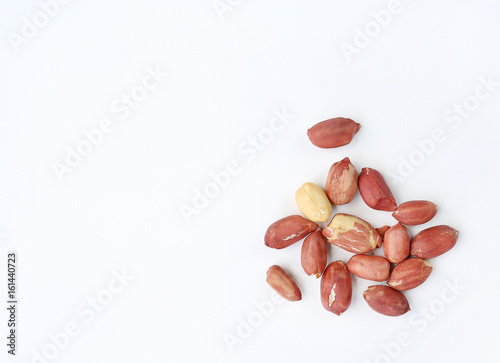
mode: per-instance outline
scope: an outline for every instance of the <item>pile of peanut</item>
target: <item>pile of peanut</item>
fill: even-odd
[[[368,287],[363,296],[370,308],[379,313],[390,316],[400,316],[411,310],[408,301],[402,292],[420,286],[432,273],[432,266],[426,259],[434,258],[450,250],[457,243],[458,231],[446,225],[438,225],[421,231],[411,239],[406,226],[420,225],[431,220],[437,214],[437,207],[434,203],[423,200],[408,201],[398,206],[392,193],[382,175],[373,168],[362,168],[360,175],[348,157],[334,163],[329,170],[324,190],[314,183],[305,183],[297,191],[295,197],[298,207],[304,216],[292,215],[272,223],[265,235],[265,245],[272,248],[282,249],[304,239],[301,251],[301,263],[306,274],[321,277],[320,289],[322,305],[328,311],[340,315],[350,307],[352,296],[352,283],[351,274],[359,278],[387,283]],[[349,144],[361,126],[351,119],[338,117],[318,123],[308,130],[309,140],[316,146],[322,148],[333,148]],[[372,209],[391,212],[398,223],[391,227],[385,226],[376,229],[368,222],[353,215],[336,213],[325,228],[320,229],[317,223],[329,221],[332,213],[332,205],[344,205],[352,201],[358,190],[364,202]],[[300,288],[280,266],[274,265],[267,271],[267,282],[281,296],[290,301],[298,301],[302,299]],[[327,242],[354,254],[346,264],[342,261],[333,261],[327,267]],[[383,246],[384,257],[366,254]]]

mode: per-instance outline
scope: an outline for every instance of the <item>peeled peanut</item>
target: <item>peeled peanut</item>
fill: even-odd
[[[332,207],[331,203],[323,189],[314,183],[309,182],[303,184],[296,192],[295,196],[296,202],[300,210],[304,215],[305,217],[314,222],[325,222],[329,220],[332,211]]]

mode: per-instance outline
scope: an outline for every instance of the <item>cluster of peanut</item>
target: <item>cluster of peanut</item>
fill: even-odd
[[[324,190],[314,183],[305,183],[297,191],[295,196],[298,207],[305,217],[293,215],[278,220],[269,227],[265,235],[265,245],[272,248],[282,249],[305,238],[301,251],[301,261],[304,271],[309,275],[321,276],[321,301],[326,310],[340,316],[351,305],[352,291],[351,274],[360,278],[380,282],[386,281],[388,285],[376,285],[368,287],[363,296],[370,307],[377,312],[389,316],[400,316],[410,310],[408,301],[402,292],[419,286],[427,279],[432,271],[431,265],[426,259],[436,257],[450,250],[457,243],[458,231],[446,225],[435,226],[421,231],[411,239],[405,226],[422,224],[431,220],[438,213],[435,203],[422,200],[408,201],[398,206],[393,195],[383,177],[376,169],[363,168],[360,175],[347,157],[331,165]],[[360,128],[359,124],[347,118],[335,118],[318,123],[307,131],[313,145],[324,148],[343,146],[349,143]],[[352,201],[358,189],[363,200],[372,209],[391,212],[398,223],[391,227],[385,226],[376,229],[366,221],[356,216],[340,213],[335,214],[327,226],[321,230],[317,223],[329,221],[332,211],[332,205],[343,205]],[[267,283],[288,301],[298,301],[302,298],[300,289],[290,276],[279,266],[273,265],[267,271]],[[353,253],[347,264],[340,260],[327,264],[327,242]],[[385,257],[365,254],[382,246]]]

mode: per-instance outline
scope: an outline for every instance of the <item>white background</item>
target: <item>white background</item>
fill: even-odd
[[[61,5],[45,26],[16,48],[11,42],[12,33],[22,37],[23,18],[31,19],[42,10],[38,1],[0,1],[1,40],[0,111],[0,291],[7,291],[6,260],[8,251],[18,251],[18,356],[12,360],[6,352],[7,317],[5,292],[0,299],[1,362],[34,362],[34,352],[50,351],[51,338],[73,321],[80,329],[48,362],[469,362],[498,360],[498,181],[500,81],[499,3],[495,1],[401,1],[398,13],[349,59],[342,53],[342,43],[353,45],[357,30],[374,23],[373,11],[387,10],[388,1],[232,1],[231,11],[218,14],[212,1],[73,1]],[[355,278],[352,306],[340,318],[324,310],[319,300],[319,280],[305,275],[300,265],[300,243],[279,251],[264,247],[263,236],[270,223],[287,215],[299,213],[294,200],[295,189],[308,180],[323,185],[329,166],[347,155],[358,169],[371,166],[385,175],[398,202],[425,198],[439,205],[438,215],[428,224],[410,229],[412,234],[431,225],[449,224],[461,232],[455,249],[431,261],[435,269],[425,284],[407,293],[413,311],[397,319],[373,313],[362,298],[362,291],[373,283]],[[244,337],[237,337],[241,322],[260,315],[254,303],[269,300],[274,293],[264,280],[268,266],[280,263],[296,280],[303,292],[302,302],[278,304]],[[350,146],[323,151],[310,144],[305,131],[317,122],[336,116],[350,117],[363,125]],[[82,162],[59,181],[52,165],[65,162],[67,146],[75,148],[84,137],[81,131],[93,129],[107,116],[115,126]],[[239,163],[239,173],[202,209],[186,222],[178,209],[181,204],[191,205],[196,190],[202,190],[231,159]],[[113,102],[142,83],[148,68],[158,67],[170,75],[124,120],[112,108]],[[275,108],[293,115],[289,125],[251,159],[238,148],[270,125]],[[77,308],[102,293],[116,272],[124,271],[134,279],[88,322]],[[460,121],[446,122],[445,113],[468,98],[472,104],[480,78],[496,80],[496,88]],[[395,223],[390,214],[369,209],[358,195],[351,205],[333,209],[356,214],[377,226]],[[445,140],[422,154],[415,142],[430,138],[435,129],[441,129]],[[419,163],[401,182],[390,181],[411,157]],[[330,247],[329,261],[349,258],[350,254]],[[242,339],[232,346],[225,341],[229,335]],[[449,292],[447,283],[461,285],[457,293]],[[401,334],[407,335],[405,347],[395,343]]]

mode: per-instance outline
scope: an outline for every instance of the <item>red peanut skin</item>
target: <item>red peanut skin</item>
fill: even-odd
[[[352,140],[354,136],[360,129],[360,124],[348,118],[337,117],[320,122],[316,124],[307,131],[307,134],[312,144],[321,148],[333,148],[343,146],[349,144]]]
[[[327,257],[326,240],[321,233],[319,229],[310,234],[304,241],[302,245],[301,254],[301,263],[303,268],[307,275],[316,275],[316,279],[320,277],[325,269],[327,262]]]
[[[280,296],[289,301],[300,301],[302,298],[301,292],[297,284],[293,280],[281,267],[277,265],[272,265],[268,270],[266,276],[267,276],[266,280],[268,283]]]
[[[389,316],[400,316],[411,310],[407,299],[401,292],[384,285],[377,285],[375,286],[370,286],[363,294],[364,299],[373,310],[381,314]]]
[[[389,229],[385,233],[384,238],[383,249],[385,257],[391,262],[397,264],[404,261],[408,257],[410,253],[410,239],[409,234],[405,226],[399,223]]]
[[[325,270],[321,279],[320,287],[321,291],[321,301],[323,306],[326,310],[339,316],[348,309],[351,303],[352,295],[352,281],[349,272],[345,263],[341,261],[336,261],[329,264]],[[332,295],[332,288],[334,291],[334,299],[330,304],[329,300]]]
[[[358,187],[357,178],[358,180],[358,173],[348,157],[347,157],[342,160],[335,163],[330,167],[325,187],[325,192],[332,203],[336,205],[342,205],[347,204],[352,201],[356,194]]]
[[[391,226],[385,225],[384,226],[377,228],[376,229],[376,230],[382,238],[383,240],[385,236],[385,234],[390,227]]]
[[[401,204],[392,215],[393,217],[401,223],[407,225],[417,225],[425,223],[431,220],[436,214],[438,210],[437,206],[433,203],[429,201],[421,200],[416,200],[407,202]]]
[[[335,239],[333,238],[334,230],[331,226],[332,222],[327,226],[322,231],[322,235],[326,237],[328,242],[337,246],[349,252],[358,253],[366,253],[371,251],[376,248],[380,247],[382,243],[382,238],[374,228],[366,221],[358,217],[354,216],[356,218],[367,224],[367,228],[358,222],[354,223],[354,228],[348,232],[342,233]],[[370,241],[370,236],[373,236],[375,242],[374,246]],[[352,216],[344,213],[338,213],[331,219],[333,220],[336,215],[343,215]]]
[[[441,255],[448,251],[455,246],[458,239],[459,232],[451,227],[446,225],[441,225],[432,227],[419,232],[413,239],[411,246],[411,254],[417,257],[424,258],[433,258]]]
[[[412,289],[422,284],[428,278],[432,271],[432,266],[426,261],[420,258],[410,258],[395,266],[387,282],[388,285],[397,290],[404,291]]]
[[[317,224],[306,219],[298,215],[291,215],[274,222],[267,230],[264,239],[265,245],[272,248],[281,249],[287,247],[300,240],[318,228]]]
[[[384,211],[395,211],[397,207],[395,199],[384,178],[377,170],[370,168],[363,168],[358,179],[358,187],[363,200],[372,209]]]
[[[359,254],[351,257],[347,264],[348,270],[354,275],[360,278],[380,282],[385,281],[388,279],[390,272],[390,262],[383,257],[377,256],[363,255]]]

